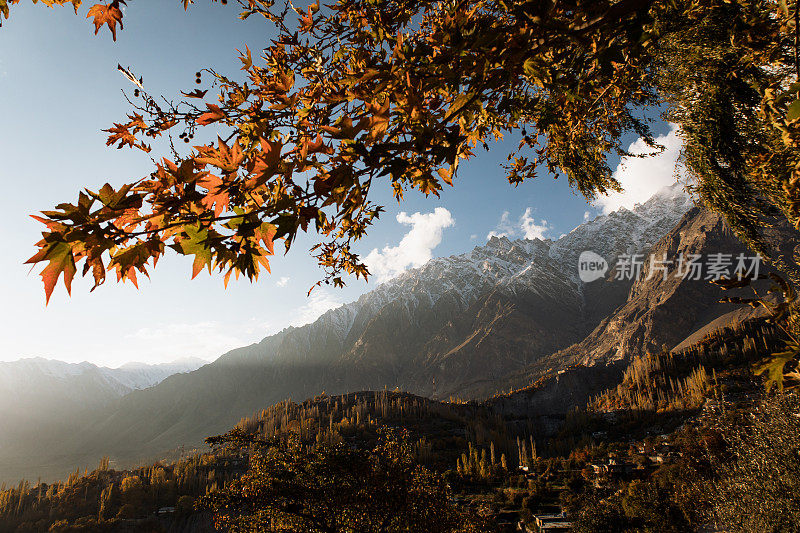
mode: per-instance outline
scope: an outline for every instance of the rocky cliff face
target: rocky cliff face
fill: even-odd
[[[738,305],[718,303],[721,297],[735,295],[726,293],[706,279],[709,275],[708,268],[715,254],[727,254],[734,268],[738,254],[748,257],[752,254],[732,233],[719,215],[695,208],[686,214],[676,227],[657,243],[651,250],[652,256],[671,260],[666,277],[660,272],[650,272],[646,263],[641,276],[632,286],[625,304],[605,319],[582,341],[558,354],[568,364],[597,365],[628,358],[635,354],[667,348],[671,349],[694,331],[718,317],[742,307]],[[698,279],[678,274],[677,258],[690,256],[692,254],[700,255],[704,267]]]
[[[512,389],[520,389],[516,394],[496,400],[507,411],[527,416],[534,412],[547,413],[584,405],[589,397],[616,383],[626,362],[636,355],[684,345],[689,338],[697,342],[706,330],[725,326],[734,320],[742,320],[754,314],[738,305],[719,302],[724,296],[746,296],[747,289],[724,291],[707,279],[709,265],[716,254],[725,254],[731,272],[735,269],[739,253],[745,257],[745,267],[752,266],[749,257],[753,255],[732,233],[720,216],[694,207],[679,221],[677,225],[651,248],[648,256],[672,260],[665,277],[661,270],[651,272],[646,261],[640,278],[633,283],[623,304],[607,316],[581,341],[541,358],[525,368],[505,377],[501,383]],[[692,254],[700,255],[702,268],[698,278],[680,275],[677,257],[688,257]],[[587,287],[607,285],[615,283],[610,277],[590,283]],[[760,268],[763,273],[770,268],[764,264]]]

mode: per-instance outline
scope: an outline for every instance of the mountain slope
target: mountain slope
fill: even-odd
[[[641,278],[634,283],[624,304],[600,322],[594,330],[581,341],[545,357],[497,382],[511,388],[523,388],[544,376],[551,376],[542,385],[513,398],[514,409],[524,411],[561,410],[584,405],[588,398],[615,383],[620,377],[625,365],[635,356],[683,347],[692,340],[696,341],[712,328],[716,329],[758,315],[755,311],[737,304],[719,303],[720,299],[727,296],[748,296],[747,289],[724,291],[706,279],[687,279],[676,275],[677,264],[672,264],[666,279],[661,274],[649,276],[645,267]],[[705,260],[717,253],[751,256],[751,252],[735,237],[720,216],[694,207],[684,216],[680,222],[650,250],[655,257],[677,258],[681,255],[700,254]],[[590,286],[616,283],[607,279],[593,282]],[[768,271],[767,265],[762,265],[762,271]]]
[[[672,348],[698,328],[727,313],[740,309],[740,305],[718,302],[721,297],[739,294],[725,292],[707,280],[686,279],[675,275],[677,266],[673,264],[666,279],[659,275],[648,276],[646,267],[642,276],[632,287],[626,303],[612,315],[602,321],[587,338],[557,355],[568,364],[578,363],[588,365],[603,364],[610,361],[628,358],[635,354],[658,350],[665,346]],[[712,255],[720,253],[750,256],[750,252],[733,234],[719,215],[694,208],[652,250],[653,256],[674,258],[698,253],[707,261]]]
[[[101,411],[73,418],[80,430],[67,433],[49,432],[50,438],[40,438],[34,448],[22,447],[0,450],[0,475],[5,457],[13,457],[14,464],[39,461],[56,449],[61,455],[83,456],[109,454],[121,461],[134,461],[183,444],[197,444],[206,436],[226,430],[240,418],[288,397],[300,400],[324,391],[333,394],[368,389],[401,388],[421,395],[483,397],[506,388],[506,377],[582,340],[613,310],[624,303],[631,283],[585,285],[578,279],[577,264],[580,253],[591,249],[611,263],[618,254],[631,250],[646,250],[674,226],[692,204],[682,191],[674,186],[632,210],[624,209],[589,221],[556,241],[496,238],[466,254],[433,260],[382,285],[353,302],[324,314],[314,323],[298,328],[289,328],[254,345],[234,350],[194,372],[170,376],[155,387],[130,393]]]
[[[34,456],[41,453],[49,454],[60,447],[58,443],[81,430],[92,420],[100,418],[103,412],[131,391],[156,385],[172,374],[193,371],[207,362],[200,359],[186,359],[158,365],[130,364],[115,369],[97,366],[87,362],[73,364],[41,358],[30,358],[0,363],[0,460],[0,474],[19,455]]]

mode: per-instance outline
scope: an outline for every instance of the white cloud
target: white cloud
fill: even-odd
[[[344,302],[334,293],[323,287],[315,287],[302,305],[291,308],[286,308],[277,315],[273,315],[266,319],[262,317],[258,318],[254,317],[251,321],[251,326],[248,330],[258,335],[258,339],[275,334],[289,326],[300,327],[314,322],[327,311],[341,306]]]
[[[275,284],[279,287],[285,287],[288,283],[290,279],[289,277],[285,276],[279,279]]]
[[[380,282],[393,278],[408,268],[421,266],[432,258],[432,250],[441,243],[443,229],[453,226],[455,222],[450,212],[446,208],[438,207],[431,213],[422,214],[418,212],[410,215],[404,212],[399,213],[396,218],[400,224],[410,225],[411,229],[405,234],[398,245],[393,247],[385,246],[381,251],[374,249],[364,258],[364,262],[373,276]]]
[[[516,229],[510,221],[510,215],[509,211],[504,211],[499,222],[494,230],[490,231],[487,236],[487,240],[493,237],[513,237],[516,233]]]
[[[343,302],[334,293],[322,288],[316,288],[302,305],[278,314],[253,316],[246,320],[233,322],[211,320],[207,321],[159,324],[155,326],[143,327],[125,335],[122,342],[115,344],[112,352],[101,345],[92,348],[86,353],[81,353],[81,360],[87,359],[111,366],[117,366],[126,362],[137,361],[148,363],[160,363],[186,357],[197,357],[210,361],[233,349],[252,344],[289,326],[299,327],[313,322],[328,310],[341,306]],[[55,358],[64,358],[60,354]]]
[[[318,318],[327,311],[341,306],[342,302],[330,292],[321,288],[315,288],[308,297],[308,302],[297,309],[289,313],[291,316],[290,325],[297,327],[314,322]]]
[[[230,325],[214,321],[205,321],[194,323],[177,323],[141,328],[125,336],[127,348],[122,349],[119,357],[114,357],[120,361],[141,360],[148,362],[162,362],[190,356],[211,360],[232,349],[249,343],[248,336]]]
[[[583,216],[583,220],[586,221],[587,221],[590,219],[591,215],[590,211],[585,211]]]
[[[511,221],[511,216],[508,211],[504,211],[495,229],[488,233],[487,239],[494,237],[503,237],[514,238],[518,236],[522,236],[527,239],[544,239],[546,233],[553,229],[546,220],[542,219],[537,224],[532,215],[532,208],[528,207],[520,218],[515,223]]]
[[[613,175],[619,182],[623,188],[623,193],[614,192],[608,195],[599,197],[596,201],[597,206],[605,213],[611,212],[623,207],[631,209],[638,203],[643,203],[662,188],[676,183],[676,177],[685,175],[685,170],[681,164],[676,167],[682,146],[682,141],[678,134],[678,125],[671,124],[668,134],[656,137],[655,141],[666,149],[662,152],[650,157],[636,157],[624,158],[614,171]],[[654,149],[647,146],[641,138],[630,145],[628,151],[633,154],[655,153]]]
[[[537,225],[531,215],[532,209],[528,207],[520,220],[521,227],[525,238],[530,240],[537,239],[544,239],[547,231],[551,229],[548,225],[547,221],[543,219],[541,220],[539,225]]]

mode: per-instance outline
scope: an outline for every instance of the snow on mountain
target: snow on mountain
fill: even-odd
[[[168,377],[175,374],[190,372],[206,364],[205,360],[193,357],[187,357],[167,363],[155,364],[149,364],[132,362],[115,369],[101,368],[102,372],[111,380],[115,380],[131,390],[138,390],[150,387],[159,383]]]
[[[623,253],[640,253],[649,248],[670,231],[693,205],[693,200],[680,184],[675,184],[660,191],[643,204],[635,206],[633,210],[622,208],[607,215],[600,216],[579,226],[553,243],[550,249],[549,256],[561,264],[562,268],[571,269],[571,274],[576,275],[578,257],[584,250],[592,250],[605,258],[609,263],[613,263],[616,256]]]
[[[367,299],[378,298],[385,300],[388,296],[401,297],[410,293],[413,288],[422,284],[433,301],[449,290],[455,290],[468,302],[478,293],[490,286],[512,286],[516,283],[532,282],[539,275],[560,274],[579,285],[577,273],[578,258],[582,251],[592,250],[605,258],[611,265],[619,254],[645,251],[673,228],[681,218],[693,205],[693,201],[679,183],[661,190],[649,200],[631,210],[624,208],[581,224],[569,233],[556,240],[525,239],[511,240],[505,237],[493,237],[482,247],[477,247],[470,253],[432,260],[422,267],[408,271],[374,290]]]
[[[586,303],[582,283],[577,276],[578,256],[585,250],[595,251],[613,265],[618,254],[631,252],[642,253],[670,231],[692,206],[693,201],[680,184],[661,189],[648,201],[629,210],[624,208],[588,221],[556,240],[526,239],[510,240],[505,237],[491,237],[486,244],[463,254],[432,259],[421,267],[408,270],[361,296],[358,300],[326,312],[312,323],[299,327],[290,327],[261,341],[254,357],[290,361],[318,361],[335,359],[360,344],[362,335],[374,320],[388,310],[394,318],[419,316],[420,311],[432,311],[445,296],[448,309],[462,311],[492,291],[500,291],[510,295],[519,294],[538,295],[548,301],[569,301],[581,306]]]
[[[50,360],[39,357],[27,358],[12,362],[4,362],[0,363],[0,385],[10,385],[14,384],[19,385],[19,380],[31,376],[39,374],[50,377],[59,377],[76,376],[84,373],[90,368],[95,367],[91,363],[85,362],[77,364],[72,364],[54,360]]]
[[[479,296],[494,287],[514,291],[524,288],[531,291],[546,290],[556,278],[560,280],[559,287],[565,282],[570,284],[576,292],[580,292],[582,283],[578,278],[577,266],[580,253],[589,249],[602,256],[612,265],[619,254],[644,252],[674,227],[685,213],[694,205],[692,198],[679,183],[658,192],[648,201],[629,210],[625,208],[583,223],[557,240],[524,239],[510,240],[506,237],[491,237],[486,244],[464,254],[434,259],[422,266],[405,272],[361,296],[358,300],[323,314],[314,324],[314,329],[321,327],[332,331],[340,339],[345,339],[360,315],[371,316],[389,302],[401,301],[412,308],[422,305],[431,308],[444,294],[456,294],[465,308]],[[291,328],[296,332],[301,328]]]
[[[93,383],[92,387],[121,397],[131,391],[154,386],[173,374],[193,371],[208,362],[198,358],[186,358],[167,363],[152,365],[140,363],[129,363],[119,368],[100,367],[88,362],[70,363],[38,357],[26,358],[11,362],[0,362],[0,393],[12,394],[25,392],[30,393],[41,387],[65,386],[74,383],[84,392],[90,387],[87,383]]]

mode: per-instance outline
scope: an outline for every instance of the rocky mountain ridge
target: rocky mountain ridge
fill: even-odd
[[[319,318],[326,328],[333,328],[339,338],[346,339],[352,327],[359,325],[358,316],[375,312],[389,302],[404,301],[412,308],[420,304],[433,306],[445,295],[454,295],[462,305],[470,305],[481,293],[498,286],[511,290],[523,288],[535,288],[537,276],[556,276],[574,285],[574,290],[579,291],[581,283],[577,275],[578,258],[581,252],[591,250],[613,263],[616,256],[623,253],[640,252],[646,250],[667,233],[693,205],[693,201],[679,183],[660,191],[649,200],[631,210],[623,208],[606,215],[601,215],[580,225],[556,240],[524,239],[511,240],[506,237],[491,237],[484,246],[477,246],[469,253],[433,259],[421,267],[409,270],[365,294],[356,301],[330,311]],[[316,324],[288,329],[288,333]]]
[[[483,246],[477,246],[469,253],[433,259],[421,267],[409,270],[363,295],[358,300],[327,312],[313,323],[299,327],[292,327],[261,341],[266,358],[278,360],[294,359],[302,349],[305,358],[331,359],[331,350],[357,351],[366,341],[363,334],[387,308],[405,315],[428,310],[442,311],[447,307],[455,307],[460,313],[491,292],[509,295],[526,294],[561,300],[572,299],[575,306],[585,309],[592,294],[584,294],[584,285],[578,278],[577,266],[580,253],[590,249],[613,264],[619,254],[632,251],[644,251],[666,234],[693,205],[690,196],[677,184],[662,190],[647,202],[630,210],[624,208],[588,221],[556,240],[511,240],[506,237],[493,237]],[[320,335],[324,336],[325,354],[318,354],[314,344],[320,342]]]

